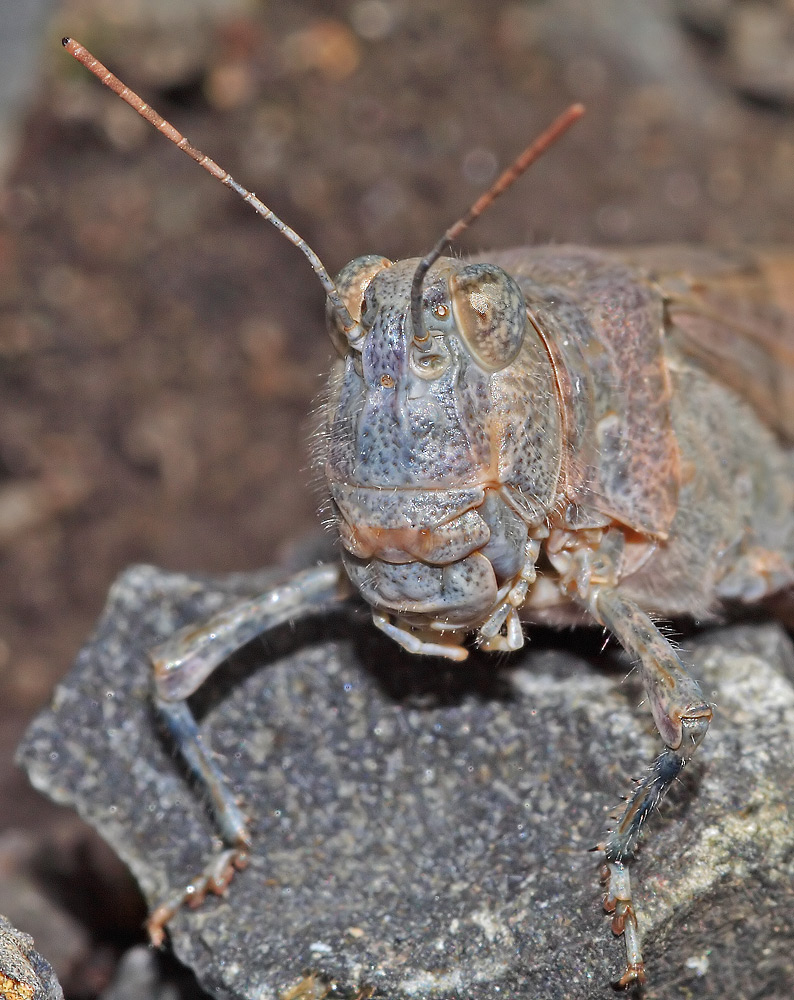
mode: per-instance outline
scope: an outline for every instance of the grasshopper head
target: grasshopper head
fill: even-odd
[[[423,330],[415,337],[411,316],[411,287],[417,264],[415,259],[394,263],[372,256],[353,261],[335,281],[346,306],[363,333],[354,345],[337,326],[336,311],[329,307],[330,333],[342,356],[330,383],[323,459],[348,571],[365,598],[375,607],[411,622],[433,621],[432,628],[474,628],[489,616],[500,592],[524,566],[528,525],[544,520],[556,485],[557,464],[548,461],[544,435],[551,426],[552,455],[559,453],[548,368],[542,368],[544,352],[528,320],[522,294],[515,280],[497,266],[440,259],[429,272],[423,288]]]

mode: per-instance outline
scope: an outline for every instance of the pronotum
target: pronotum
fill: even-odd
[[[281,622],[327,610],[357,593],[370,607],[374,624],[410,653],[463,660],[472,641],[485,650],[517,650],[523,645],[525,623],[598,623],[635,658],[663,748],[631,793],[615,827],[595,849],[603,854],[604,906],[625,943],[627,963],[615,985],[625,987],[646,980],[628,870],[644,823],[705,738],[714,711],[654,619],[686,615],[708,618],[733,604],[752,604],[794,583],[794,473],[784,443],[794,435],[794,326],[784,310],[769,305],[778,263],[774,255],[689,252],[685,263],[664,249],[610,252],[572,247],[519,247],[462,261],[440,256],[450,242],[583,112],[574,105],[540,136],[424,258],[395,262],[370,254],[348,264],[333,281],[304,240],[118,80],[75,40],[63,39],[67,50],[192,158],[251,204],[305,254],[327,293],[327,326],[339,357],[329,377],[322,462],[341,543],[342,560],[299,573],[287,583],[172,636],[151,652],[156,703],[190,772],[208,792],[215,820],[228,846],[198,881],[157,908],[148,921],[152,941],[162,942],[165,925],[185,899],[224,891],[250,846],[247,821],[199,736],[186,700],[233,650]]]

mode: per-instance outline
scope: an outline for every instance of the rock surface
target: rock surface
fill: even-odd
[[[17,930],[4,917],[0,916],[0,997],[4,1000],[63,1000],[63,992],[49,963],[34,950],[34,941],[30,936]]]
[[[335,996],[371,995],[398,1000],[606,998],[624,955],[601,911],[596,856],[586,852],[607,826],[606,813],[659,748],[632,678],[624,683],[625,666],[598,652],[600,636],[578,631],[565,648],[541,632],[523,654],[507,661],[478,655],[453,668],[408,656],[377,635],[354,610],[252,643],[193,700],[230,784],[244,797],[256,838],[250,866],[234,879],[226,897],[180,913],[170,927],[174,951],[217,997],[274,1000],[288,995],[309,968],[337,983]],[[718,705],[714,726],[699,754],[651,827],[634,876],[649,974],[645,997],[785,996],[794,994],[794,771],[794,650],[776,625],[746,625],[701,634],[686,647],[707,697]],[[213,846],[213,825],[158,730],[150,703],[145,648],[187,621],[204,618],[233,596],[261,588],[263,578],[237,576],[218,583],[135,566],[117,581],[97,630],[47,710],[32,725],[18,755],[35,785],[60,803],[72,803],[126,860],[152,905],[199,872]]]

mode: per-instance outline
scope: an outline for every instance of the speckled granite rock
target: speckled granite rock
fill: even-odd
[[[4,917],[0,916],[0,999],[5,1000],[63,1000],[63,991],[49,963],[34,950],[34,941],[30,936],[14,928]]]
[[[226,898],[180,914],[170,927],[175,952],[218,997],[274,1000],[293,988],[308,967],[332,977],[341,998],[368,983],[388,999],[604,998],[624,956],[601,911],[596,857],[585,850],[601,836],[609,809],[659,747],[646,715],[636,710],[640,692],[609,656],[598,656],[598,637],[582,631],[573,638],[590,662],[562,649],[544,648],[542,636],[511,662],[476,654],[466,666],[441,666],[400,652],[352,612],[253,643],[195,701],[223,768],[252,814],[256,846],[249,869],[235,878]],[[716,630],[690,644],[696,672],[718,711],[704,747],[650,829],[635,873],[650,981],[645,997],[794,996],[794,652],[782,630],[770,625]],[[230,597],[260,587],[261,579],[239,577],[215,583],[136,566],[117,581],[95,635],[26,737],[19,756],[36,786],[61,803],[70,803],[116,847],[153,904],[199,871],[213,843],[213,828],[154,723],[144,649],[179,625],[208,615]]]

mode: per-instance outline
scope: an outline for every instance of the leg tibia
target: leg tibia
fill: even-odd
[[[155,705],[168,730],[171,737],[191,775],[208,796],[213,817],[226,844],[242,847],[250,847],[250,838],[245,817],[227,786],[223,775],[203,742],[194,718],[186,702],[169,702],[155,697]]]
[[[708,720],[700,719],[685,723],[683,744],[677,751],[667,747],[651,765],[645,777],[640,780],[628,801],[616,828],[611,831],[603,847],[607,862],[628,863],[634,856],[642,826],[657,807],[671,785],[678,777],[705,735],[708,727]]]

